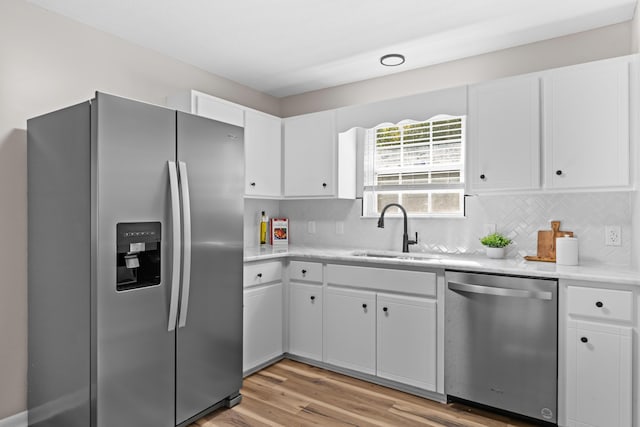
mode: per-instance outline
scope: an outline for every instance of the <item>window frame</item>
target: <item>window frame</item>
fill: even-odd
[[[397,123],[382,123],[366,130],[364,155],[362,217],[370,218],[379,216],[382,206],[378,206],[378,195],[391,194],[398,194],[398,203],[402,204],[402,195],[413,194],[426,194],[429,212],[423,212],[407,211],[408,216],[416,218],[465,218],[465,190],[466,154],[466,115],[452,115],[440,114],[425,120],[403,120]],[[399,183],[382,185],[376,184],[376,176],[380,176],[380,168],[376,169],[376,133],[378,129],[396,127],[401,129],[407,125],[417,124],[429,122],[429,139],[425,145],[429,145],[429,163],[425,165],[404,165],[386,168],[390,175],[397,174]],[[433,147],[439,142],[433,134],[433,123],[449,120],[460,120],[460,135],[455,139],[460,141],[460,158],[459,162],[444,164],[432,163],[434,152]],[[452,183],[400,183],[402,174],[428,174],[430,182],[433,178],[431,174],[445,171],[459,172],[459,181]],[[432,212],[433,195],[440,193],[458,194],[460,210],[455,212]],[[404,161],[404,148],[411,145],[405,143],[404,132],[402,130],[398,157]],[[400,210],[387,211],[388,216],[401,216]]]

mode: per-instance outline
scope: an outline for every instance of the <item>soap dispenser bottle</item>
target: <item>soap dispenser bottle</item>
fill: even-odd
[[[265,213],[265,211],[261,211],[260,230],[260,244],[263,245],[267,243],[267,234],[268,222],[268,218]]]

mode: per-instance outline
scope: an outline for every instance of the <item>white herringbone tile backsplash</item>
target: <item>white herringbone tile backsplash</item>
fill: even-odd
[[[537,246],[537,232],[541,229],[550,229],[550,220],[561,220],[561,230],[573,231],[575,236],[579,238],[579,251],[583,260],[602,261],[611,264],[629,265],[631,254],[631,210],[629,193],[623,192],[614,193],[593,193],[559,194],[527,196],[503,196],[479,197],[470,205],[479,210],[469,215],[483,217],[489,223],[496,223],[499,229],[515,241],[510,247],[510,255],[522,255],[535,254]],[[622,229],[622,247],[605,246],[604,225],[620,225]]]
[[[412,247],[411,251],[458,253],[480,253],[485,252],[478,239],[483,235],[484,224],[496,224],[499,231],[513,239],[513,243],[508,248],[508,257],[515,257],[536,254],[538,230],[550,229],[550,220],[561,220],[561,229],[574,232],[579,241],[580,262],[596,261],[614,265],[629,265],[631,258],[631,205],[630,192],[602,192],[594,193],[479,196],[468,197],[466,206],[467,216],[463,219],[409,219],[409,234],[419,233],[419,245]],[[277,213],[290,219],[290,241],[295,244],[319,246],[335,246],[355,248],[393,250],[401,250],[402,219],[387,219],[385,229],[377,229],[375,218],[360,218],[361,201],[327,200],[306,200],[302,201],[281,201]],[[604,225],[620,225],[622,229],[622,246],[610,247],[604,245]],[[260,208],[260,201],[251,201],[247,207],[245,215],[253,216]],[[307,221],[316,221],[316,234],[308,233]],[[336,221],[344,222],[344,234],[336,234]]]

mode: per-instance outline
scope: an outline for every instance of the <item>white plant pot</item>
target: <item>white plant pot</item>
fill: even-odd
[[[505,254],[505,249],[504,247],[500,248],[486,247],[486,253],[489,258],[499,259],[504,258]]]

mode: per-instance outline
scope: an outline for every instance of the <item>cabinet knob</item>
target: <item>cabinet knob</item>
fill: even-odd
[[[588,338],[586,337],[581,337],[580,340],[582,343],[586,343],[588,342]]]
[[[250,185],[250,186],[255,187],[256,185],[256,183],[255,182],[251,182]]]
[[[306,269],[302,269],[301,272],[304,276],[307,272],[307,270]]]
[[[562,170],[557,170],[556,173],[557,176],[561,176],[562,174]]]
[[[481,174],[480,177],[481,180],[485,180],[486,177],[485,174]]]
[[[258,273],[257,276],[258,278],[262,278],[262,273]]]
[[[388,307],[383,307],[383,312],[386,312],[384,313],[388,312]]]
[[[313,301],[314,301],[316,297],[312,295],[311,297],[310,295],[310,300]]]
[[[327,183],[322,183],[322,187],[325,188],[327,187]]]
[[[367,308],[367,304],[365,303],[363,303],[362,306],[363,309],[366,309]]]
[[[601,308],[603,307],[603,303],[600,301],[598,301],[595,303],[596,307]]]

